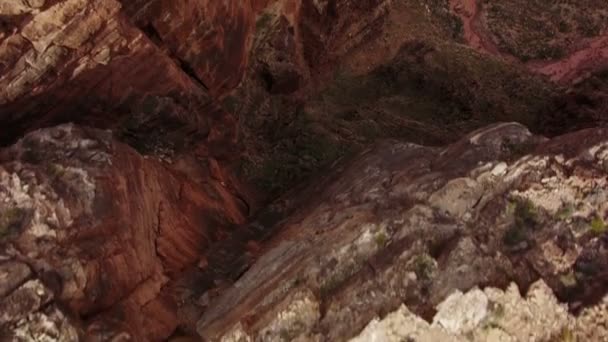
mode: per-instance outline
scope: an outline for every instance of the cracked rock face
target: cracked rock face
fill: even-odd
[[[605,178],[605,129],[589,130],[548,140],[534,135],[517,123],[496,124],[475,132],[452,145],[441,149],[390,141],[379,144],[336,172],[330,183],[320,183],[302,197],[315,193],[317,200],[283,223],[280,234],[272,240],[267,250],[235,284],[210,305],[198,324],[198,331],[205,339],[230,341],[267,340],[346,340],[362,332],[358,340],[398,341],[411,335],[430,341],[467,339],[501,341],[532,340],[543,341],[560,334],[584,334],[586,330],[575,328],[600,309],[593,308],[576,317],[567,310],[595,305],[605,294],[606,207],[603,193]],[[385,319],[368,325],[375,317],[388,315]],[[528,296],[521,298],[518,287]],[[508,289],[502,291],[487,285]]]
[[[169,337],[177,327],[191,327],[198,318],[198,333],[207,340],[242,341],[400,340],[410,338],[432,341],[544,341],[554,338],[604,339],[607,233],[604,188],[606,173],[606,129],[593,129],[551,139],[535,136],[520,124],[504,123],[481,129],[442,149],[386,140],[334,170],[332,174],[284,201],[297,208],[288,217],[278,218],[269,212],[233,232],[231,228],[246,221],[241,202],[220,179],[203,183],[184,178],[157,161],[144,158],[105,131],[65,125],[33,132],[0,153],[0,244],[0,322],[2,334],[12,340],[76,340],[84,337],[99,340],[157,340]],[[269,242],[258,245],[254,239],[276,234]]]
[[[10,132],[2,137],[2,144],[13,143],[23,132],[67,121],[79,122],[98,127],[117,129],[132,138],[139,138],[141,131],[156,130],[156,136],[162,137],[177,130],[181,136],[196,134],[209,135],[209,121],[230,122],[230,115],[226,113],[215,114],[216,119],[210,119],[214,111],[208,92],[189,76],[175,60],[129,20],[120,2],[113,0],[11,1],[1,1],[2,30],[0,37],[0,118]],[[169,142],[180,142],[174,136]]]
[[[188,66],[188,70],[194,78],[200,82],[213,94],[220,95],[234,88],[240,81],[247,67],[249,46],[254,27],[255,9],[261,6],[262,1],[256,0],[204,1],[182,0],[177,1],[167,0],[141,0],[135,1],[123,0],[125,11],[159,48],[168,50],[181,63]]]
[[[0,118],[10,133],[2,136],[0,143],[5,146],[13,143],[25,132],[66,122],[73,122],[120,132],[120,139],[136,147],[140,152],[167,155],[167,151],[188,149],[193,144],[205,144],[234,153],[234,141],[238,131],[233,114],[219,109],[218,102],[239,85],[246,74],[263,70],[272,81],[269,87],[273,93],[293,92],[303,87],[303,83],[313,70],[321,69],[372,35],[373,29],[383,18],[390,1],[374,1],[362,3],[351,1],[326,2],[285,0],[278,1],[258,0],[239,1],[149,0],[125,1],[111,0],[5,1],[0,2]],[[269,13],[282,19],[279,34],[264,29]],[[256,48],[256,40],[271,41],[269,50]],[[259,55],[261,60],[250,65],[250,57]]]
[[[156,340],[168,337],[178,324],[177,304],[171,294],[171,284],[185,268],[197,263],[213,241],[232,224],[240,223],[244,218],[240,204],[219,182],[211,181],[204,187],[170,171],[158,162],[144,159],[130,148],[113,140],[109,132],[63,125],[29,134],[12,147],[2,151],[0,169],[0,242],[2,246],[0,257],[0,324],[11,339],[27,341],[32,339],[73,341],[77,333],[104,341],[120,335],[130,336],[136,340]]]

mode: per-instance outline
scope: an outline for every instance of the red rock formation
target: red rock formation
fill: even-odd
[[[233,116],[216,105],[216,100],[238,85],[247,69],[256,17],[271,1],[173,1],[61,0],[2,3],[0,42],[0,120],[6,128],[0,143],[11,143],[28,131],[68,121],[114,130],[117,136],[141,150],[173,163],[172,171],[157,161],[147,160],[106,133],[69,125],[36,131],[2,152],[2,215],[0,222],[5,250],[0,268],[11,282],[0,284],[4,315],[1,323],[13,333],[35,339],[45,334],[40,325],[49,320],[68,337],[81,332],[88,336],[116,335],[123,331],[142,341],[166,338],[185,319],[197,319],[180,309],[182,297],[177,289],[197,263],[203,270],[205,289],[234,276],[247,262],[223,265],[221,261],[240,256],[245,249],[250,256],[261,252],[256,242],[269,236],[254,226],[244,227],[231,239],[208,252],[211,243],[230,236],[230,227],[243,222],[249,209],[239,181],[226,169],[235,156],[238,130]],[[271,55],[283,60],[275,86],[279,93],[298,89],[304,58],[301,44],[309,41],[299,34],[300,23],[309,19],[299,14],[300,4],[294,1],[274,2],[280,9],[281,29],[264,39],[271,39]],[[336,47],[335,36],[345,37],[347,14],[339,31],[333,32],[328,21],[316,39],[321,39],[321,49]],[[332,14],[321,9],[323,18]],[[262,219],[264,226],[275,220]]]
[[[93,1],[65,0],[44,3],[36,7],[25,5],[21,8],[0,8],[6,25],[0,37],[0,119],[13,133],[2,136],[3,143],[13,141],[20,132],[71,120],[95,126],[132,132],[152,125],[160,135],[178,127],[183,135],[195,133],[205,135],[216,119],[224,123],[228,113],[215,114],[208,92],[197,80],[197,75],[188,75],[189,67],[157,45],[128,19],[121,10],[121,4],[114,0]],[[212,50],[196,51],[197,60],[203,61],[202,67],[210,76],[200,77],[206,81],[218,77],[225,77],[227,81],[221,80],[216,83],[234,85],[241,75],[231,71],[245,68],[248,30],[251,15],[232,7],[217,8],[204,12],[206,16],[213,15],[221,16],[222,23],[233,23],[224,19],[235,14],[234,27],[223,28],[214,26],[207,29],[215,34],[215,39],[226,38],[226,43],[220,41],[210,46],[206,40],[194,44],[190,41],[183,41],[184,45],[198,49],[203,46]],[[188,24],[198,23],[202,12],[189,12],[187,7],[177,9],[198,15],[185,23],[180,32],[194,32]],[[230,49],[226,53],[237,56],[236,60],[217,59],[224,46]],[[211,65],[213,59],[221,64]],[[215,26],[219,18],[211,20]],[[157,130],[164,125],[164,133]]]
[[[29,303],[12,303],[10,299],[27,278],[44,284],[44,291],[49,293],[45,302],[55,300],[69,308],[66,312],[84,321],[86,335],[127,332],[137,340],[157,340],[168,337],[178,325],[177,309],[178,304],[171,295],[170,281],[176,278],[184,268],[196,264],[211,244],[225,236],[233,225],[244,222],[243,205],[218,181],[208,180],[203,184],[197,184],[170,171],[158,162],[144,159],[129,147],[113,141],[109,133],[66,125],[34,132],[2,152],[0,175],[2,185],[0,211],[2,215],[2,260],[9,260],[9,264],[2,264],[13,284],[2,284],[3,294],[14,293],[0,303],[6,316],[2,321],[12,327],[10,331],[17,332],[24,323],[16,321],[41,308],[43,304],[25,308]],[[31,271],[33,276],[17,276]]]
[[[133,1],[123,0],[126,12],[141,29],[161,48],[173,56],[192,77],[198,80],[213,94],[220,95],[238,85],[246,69],[249,49],[255,15],[254,8],[259,8],[263,5],[258,1],[231,0],[227,1],[197,0],[155,0]]]
[[[435,148],[393,141],[379,143],[327,178],[297,195],[307,201],[308,205],[297,204],[297,213],[279,224],[278,231],[259,258],[235,284],[210,304],[199,322],[198,331],[204,338],[215,341],[282,340],[344,341],[358,334],[370,321],[404,305],[420,317],[431,319],[438,305],[453,292],[491,285],[505,287],[513,280],[524,290],[540,278],[549,285],[547,292],[576,307],[601,299],[606,294],[607,228],[604,220],[607,216],[606,165],[608,158],[605,129],[593,129],[547,140],[514,123],[494,125],[472,133],[446,148]],[[402,326],[402,335],[390,335],[389,341],[405,339],[417,325],[410,321],[411,327]],[[594,324],[599,327],[608,320],[605,314],[599,314]],[[545,311],[547,317],[566,311],[558,308]],[[543,335],[559,334],[561,326],[556,325]],[[450,318],[456,320],[470,317],[464,312]],[[521,329],[533,329],[530,317]],[[595,333],[584,329],[576,334],[588,335]],[[428,339],[446,342],[461,339]],[[480,336],[474,341],[486,341]]]
[[[513,279],[525,286],[541,276],[563,301],[576,289],[576,301],[587,302],[604,290],[606,251],[602,220],[594,232],[573,230],[605,215],[606,195],[593,189],[605,185],[605,130],[595,130],[541,144],[542,139],[516,124],[496,125],[443,149],[390,141],[382,143],[304,191],[299,188],[259,212],[241,179],[231,172],[243,149],[259,161],[283,148],[310,150],[285,161],[293,169],[321,167],[326,145],[382,130],[427,125],[423,117],[412,120],[400,112],[420,103],[399,98],[400,88],[340,113],[321,95],[318,109],[301,103],[353,48],[375,36],[392,0],[104,0],[0,1],[0,121],[4,129],[0,144],[12,143],[32,130],[14,145],[0,151],[0,339],[29,341],[45,338],[154,341],[168,338],[177,328],[193,333],[197,324],[200,334],[209,338],[249,336],[260,339],[302,337],[337,340],[353,336],[371,319],[404,303],[425,318],[450,291],[482,284],[504,285]],[[430,96],[446,93],[437,107],[452,107],[460,114],[497,112],[487,101],[515,101],[521,80],[487,98],[477,93],[498,83],[482,82],[486,69],[473,69],[481,57],[467,60],[464,47],[438,43],[427,49],[424,43],[406,46],[390,67],[373,74],[372,87],[428,87]],[[556,209],[585,202],[592,206],[572,220],[556,222]],[[360,108],[399,104],[385,126],[371,127],[384,117]],[[564,190],[569,203],[557,202],[545,189]],[[483,97],[478,113],[461,97]],[[359,101],[361,88],[346,97],[334,93],[342,102]],[[348,124],[351,119],[373,129],[358,131]],[[457,63],[432,67],[433,60],[450,61],[457,55]],[[511,79],[492,65],[496,80]],[[540,146],[533,157],[521,157],[533,145]],[[463,128],[458,118],[445,124]],[[324,128],[333,139],[319,139]],[[468,71],[480,71],[481,76],[465,77]],[[396,25],[393,34],[400,35],[405,26]],[[342,128],[330,124],[339,115]],[[531,214],[527,199],[539,210]],[[77,123],[35,130],[70,121]],[[380,47],[395,43],[385,38]],[[416,8],[432,12],[416,1]],[[453,51],[428,55],[427,51]]]

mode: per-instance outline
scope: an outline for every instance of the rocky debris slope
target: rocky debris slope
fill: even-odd
[[[476,326],[486,317],[475,311],[482,301],[513,301],[514,289],[504,293],[489,288],[471,292],[461,299],[454,292],[490,286],[505,288],[514,281],[523,292],[528,292],[532,312],[542,312],[547,320],[533,324],[549,328],[545,337],[560,333],[570,319],[565,307],[576,312],[599,301],[605,295],[608,227],[605,222],[607,213],[606,170],[608,151],[605,129],[587,130],[548,140],[534,135],[518,124],[498,124],[473,133],[445,148],[434,148],[386,140],[369,150],[327,180],[302,195],[317,199],[282,223],[281,232],[271,241],[258,261],[229,289],[210,305],[198,324],[199,334],[210,340],[240,341],[255,340],[345,340],[356,335],[376,316],[383,316],[403,305],[423,319],[435,319],[450,333],[477,333]],[[495,334],[505,341],[519,336],[512,328],[525,321],[524,317],[510,317],[513,321],[498,322]],[[472,322],[450,322],[447,312],[458,309],[458,301],[469,301],[473,303],[463,315]],[[409,317],[403,308],[397,315]],[[467,330],[460,330],[459,325],[469,324]],[[563,304],[556,304],[553,293]]]
[[[64,125],[30,133],[12,147],[2,151],[0,161],[0,314],[3,335],[9,340],[75,340],[76,333],[101,340],[110,340],[116,335],[132,336],[136,340],[160,340],[172,334],[180,320],[177,313],[179,305],[172,293],[172,284],[185,268],[197,263],[208,247],[245,219],[245,207],[220,181],[195,182],[171,171],[156,161],[144,159],[129,147],[113,140],[109,132]]]
[[[505,290],[487,287],[483,291],[476,287],[466,293],[456,291],[437,306],[437,312],[431,324],[402,306],[382,319],[375,319],[355,338],[350,342],[379,341],[396,342],[405,340],[428,341],[591,341],[602,341],[608,339],[606,304],[607,296],[601,304],[587,309],[578,317],[569,314],[565,305],[559,303],[548,286],[542,280],[533,284],[523,298],[516,284],[512,284]]]
[[[339,168],[316,184],[285,201],[297,209],[285,219],[258,219],[258,224],[276,237],[261,246],[251,242],[241,247],[260,257],[253,265],[246,263],[235,284],[220,291],[190,289],[189,301],[205,303],[197,328],[203,339],[232,341],[261,340],[397,340],[410,337],[434,340],[543,340],[558,336],[602,339],[606,318],[603,313],[607,271],[606,178],[608,151],[605,129],[586,130],[550,140],[534,135],[519,124],[498,124],[473,133],[444,149],[385,140]],[[217,242],[245,219],[242,203],[219,180],[202,183],[189,180],[112,139],[109,132],[64,125],[34,132],[0,153],[0,228],[2,248],[0,267],[0,321],[2,336],[14,340],[59,340],[131,338],[137,340],[165,339],[179,326],[187,325],[189,305],[181,300],[179,289],[189,268],[197,265],[208,270],[235,264],[209,253],[227,253],[237,233],[230,236],[219,250]],[[522,299],[517,288],[529,294]]]

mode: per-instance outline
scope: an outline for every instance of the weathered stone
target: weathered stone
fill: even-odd
[[[15,261],[6,261],[0,265],[2,325],[10,323],[9,330],[17,336],[27,330],[37,331],[36,326],[49,319],[59,330],[65,318],[48,318],[42,307],[56,298],[74,313],[83,316],[102,311],[108,312],[95,316],[86,329],[89,336],[127,333],[137,340],[155,340],[168,337],[178,325],[178,304],[172,297],[172,280],[178,280],[180,272],[196,263],[223,230],[244,220],[239,201],[218,181],[208,181],[205,187],[167,169],[159,162],[144,159],[129,147],[113,140],[109,132],[64,125],[30,133],[12,147],[0,152],[0,210],[6,223],[0,242],[10,252],[7,257],[25,261],[35,269],[32,276],[28,267]],[[36,278],[21,285],[30,276]],[[23,318],[27,323],[18,324]],[[122,311],[126,316],[116,315]]]
[[[514,283],[505,291],[494,288],[487,288],[483,291],[476,288],[465,293],[459,292],[454,293],[437,306],[438,311],[431,325],[404,307],[381,320],[376,319],[366,327],[360,335],[350,341],[401,341],[411,339],[419,341],[545,341],[560,334],[568,325],[569,319],[573,319],[563,307],[559,305],[550,288],[541,281],[533,285],[526,297],[522,298]]]
[[[11,292],[20,285],[31,275],[31,271],[27,265],[23,263],[15,262],[11,261],[7,261],[0,264],[0,297],[4,297]]]
[[[252,340],[260,338],[270,322],[281,317],[282,307],[297,307],[292,296],[303,290],[314,292],[323,312],[316,324],[307,323],[311,328],[298,331],[299,336],[319,335],[327,340],[345,340],[352,337],[377,315],[381,316],[404,304],[417,315],[429,319],[435,308],[439,311],[426,338],[440,340],[473,334],[477,340],[545,340],[565,329],[569,319],[565,306],[558,303],[555,297],[586,301],[603,290],[605,249],[603,237],[588,241],[592,229],[588,223],[581,227],[581,220],[589,222],[595,217],[605,217],[606,210],[601,189],[605,176],[604,171],[596,167],[604,129],[586,131],[587,140],[578,140],[568,135],[547,141],[516,124],[497,124],[470,134],[454,144],[440,150],[396,142],[382,142],[348,165],[331,184],[321,182],[301,194],[302,198],[313,195],[322,200],[300,209],[301,216],[282,223],[281,234],[270,243],[272,247],[224,294],[210,304],[199,323],[199,331],[204,338],[214,339],[237,334],[233,327],[241,327]],[[518,291],[510,288],[507,299],[489,289],[463,293],[481,284],[507,285],[514,280],[527,287],[541,277],[544,282],[532,286],[529,295],[530,310],[522,312]],[[490,323],[493,300],[509,307],[499,329],[480,328]],[[545,152],[566,142],[575,150],[562,159],[548,157]],[[528,155],[522,156],[509,147],[514,143],[530,145]],[[400,317],[413,325],[397,336],[403,337],[416,330],[420,320]],[[580,209],[563,215],[557,212],[569,205]],[[563,282],[564,277],[576,271],[573,282]],[[580,291],[573,298],[572,287]],[[301,317],[310,317],[302,310]]]

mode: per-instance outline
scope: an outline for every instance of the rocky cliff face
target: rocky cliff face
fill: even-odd
[[[543,1],[351,0],[135,0],[0,0],[0,171],[0,339],[23,341],[150,341],[194,339],[236,341],[439,340],[606,340],[606,233],[606,134],[604,123],[607,96],[604,5],[592,0],[580,4],[553,4],[535,27],[560,31],[555,41],[525,25],[537,16]],[[512,36],[505,36],[504,25],[515,28]],[[504,15],[517,9],[523,16]]]
[[[25,340],[47,336],[73,341],[79,334],[103,340],[123,334],[146,340],[169,335],[188,314],[177,314],[196,302],[205,307],[197,331],[208,340],[341,340],[357,336],[387,336],[389,341],[418,336],[448,340],[474,336],[474,340],[544,340],[561,334],[602,339],[605,320],[600,307],[587,309],[579,316],[567,313],[595,305],[605,294],[606,243],[606,130],[589,130],[547,140],[516,124],[498,124],[473,133],[443,149],[390,141],[383,142],[333,172],[324,180],[289,200],[300,209],[279,224],[262,220],[247,229],[279,232],[263,247],[241,247],[259,259],[217,298],[215,287],[191,297],[189,304],[177,300],[184,268],[197,262],[211,244],[244,220],[241,204],[221,183],[195,184],[179,177],[156,162],[144,160],[126,146],[112,141],[107,133],[67,125],[32,133],[2,153],[2,224],[3,324],[6,335]],[[525,304],[514,287],[504,293],[492,288],[457,294],[478,287],[505,287],[513,282],[530,295]],[[216,270],[229,259],[208,257],[199,267]],[[534,323],[520,315],[529,315],[545,319]],[[236,231],[224,244],[244,235]],[[367,323],[392,311],[384,320]],[[529,304],[530,312],[516,309]],[[432,326],[424,320],[434,317]]]
[[[177,325],[176,309],[179,304],[169,295],[170,281],[186,267],[196,263],[208,246],[244,220],[244,206],[218,181],[210,180],[203,184],[197,184],[168,170],[157,162],[144,159],[129,147],[113,141],[109,132],[78,128],[70,124],[31,133],[9,149],[2,151],[2,219],[0,228],[2,236],[3,279],[11,280],[3,289],[3,324],[15,324],[12,329],[16,335],[30,333],[32,338],[40,339],[45,334],[64,333],[61,327],[68,314],[82,317],[86,323],[80,333],[101,338],[111,330],[118,334],[123,330],[147,340],[170,335]],[[55,332],[43,331],[37,320],[49,320],[58,326]],[[54,301],[66,306],[62,317],[53,305]],[[45,312],[48,303],[54,309]]]
[[[544,341],[569,329],[580,337],[606,333],[587,326],[578,329],[568,326],[568,313],[557,303],[554,294],[573,309],[589,306],[605,294],[606,235],[606,146],[604,129],[585,131],[548,140],[533,134],[518,124],[499,124],[475,132],[445,149],[389,141],[381,143],[336,172],[332,181],[311,189],[317,199],[282,224],[281,233],[270,242],[267,251],[236,284],[209,307],[198,324],[200,334],[209,340],[242,341],[254,340],[275,341],[296,339],[304,341],[345,340],[353,336],[377,316],[382,316],[404,304],[408,307],[388,316],[385,329],[371,324],[359,339],[364,341],[369,335],[386,336],[388,341],[427,336],[421,340],[457,340],[471,334],[477,341],[486,341],[490,333],[496,341],[519,340]],[[530,312],[514,309],[519,298],[510,299],[491,288],[483,295],[478,290],[461,298],[453,291],[490,286],[506,287],[514,280],[523,291],[541,291]],[[535,324],[519,315],[546,316]],[[603,316],[598,321],[588,324],[603,324],[607,317]],[[423,320],[434,318],[432,328]],[[526,330],[518,330],[518,320],[522,322]],[[542,285],[530,285],[541,279]]]

